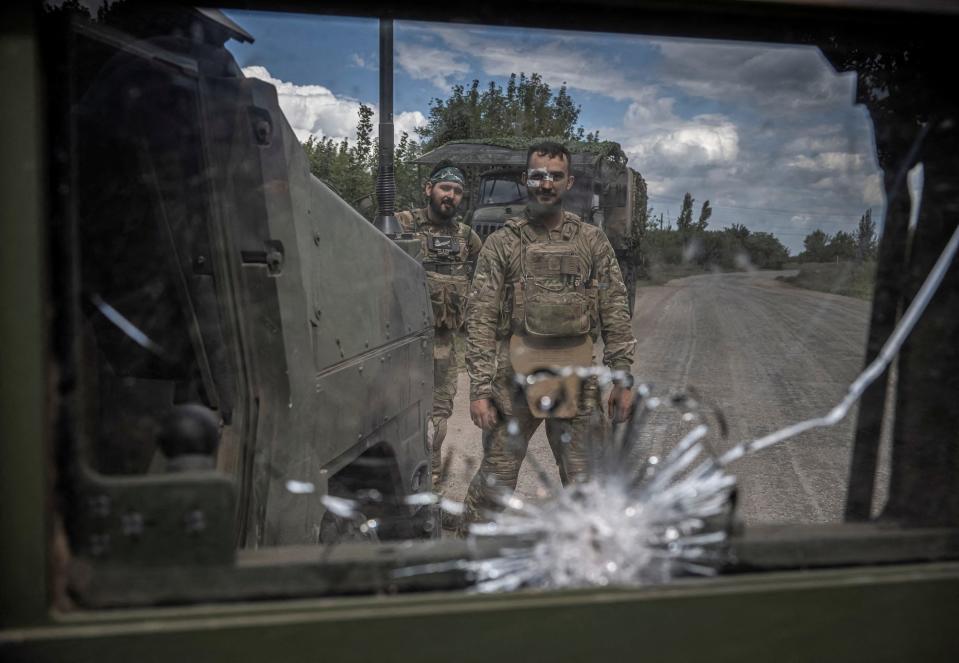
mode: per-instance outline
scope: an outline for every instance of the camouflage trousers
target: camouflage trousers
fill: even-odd
[[[442,445],[447,433],[447,420],[452,415],[453,403],[457,389],[458,370],[454,340],[456,332],[446,328],[436,328],[433,349],[434,371],[434,385],[432,409],[428,431],[431,453],[431,469],[433,485],[435,491],[441,479],[442,455]]]
[[[603,440],[609,424],[599,403],[599,388],[594,381],[587,381],[583,388],[577,415],[571,419],[543,419],[534,417],[522,396],[510,393],[511,376],[503,376],[494,387],[494,401],[499,412],[497,425],[492,430],[483,432],[483,457],[480,467],[469,486],[465,501],[465,511],[461,534],[465,532],[470,523],[486,520],[489,512],[502,510],[500,500],[511,495],[515,489],[520,469],[527,452],[529,440],[541,424],[545,422],[547,438],[563,484],[588,480],[597,449],[593,448],[590,436]],[[519,433],[512,439],[508,432],[509,420],[516,421]]]

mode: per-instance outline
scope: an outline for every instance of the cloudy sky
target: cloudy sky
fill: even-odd
[[[451,85],[478,80],[504,82],[512,72],[540,73],[554,88],[566,83],[574,100],[582,106],[581,125],[623,145],[633,167],[642,173],[649,185],[651,207],[675,219],[685,191],[691,192],[698,206],[708,198],[714,211],[710,224],[714,229],[741,222],[752,230],[773,232],[795,253],[802,249],[802,238],[814,229],[852,231],[867,207],[880,219],[884,204],[870,121],[864,108],[854,105],[855,77],[851,74],[837,74],[815,48],[586,33],[398,22],[395,28],[395,110],[397,129],[409,131],[426,120],[430,98],[447,96]],[[256,38],[255,44],[228,44],[246,74],[267,80],[277,87],[281,106],[298,136],[353,136],[359,103],[377,104],[378,25],[374,20],[229,11],[229,15]]]

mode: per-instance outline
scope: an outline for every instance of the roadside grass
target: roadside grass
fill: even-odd
[[[851,262],[827,263],[804,263],[799,266],[799,273],[795,276],[788,277],[780,276],[776,278],[788,284],[802,288],[854,297],[866,300],[872,299],[875,277],[875,262],[868,261],[863,263]]]

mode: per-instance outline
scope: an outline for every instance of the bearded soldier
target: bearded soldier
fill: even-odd
[[[432,477],[434,489],[439,491],[442,443],[447,433],[447,422],[451,414],[457,386],[457,364],[453,337],[463,326],[469,282],[482,243],[477,234],[454,218],[464,193],[465,179],[463,172],[447,160],[436,164],[424,189],[428,202],[427,207],[397,214],[396,217],[405,231],[414,234],[421,239],[422,247],[419,258],[426,272],[434,316],[434,386],[432,410],[428,435],[432,452]]]
[[[522,177],[529,196],[525,216],[510,219],[487,240],[479,256],[471,288],[467,321],[467,364],[470,380],[471,418],[483,431],[483,462],[468,488],[464,526],[481,519],[486,511],[498,508],[497,493],[512,493],[531,436],[545,417],[547,435],[563,484],[588,477],[590,458],[586,436],[593,425],[606,426],[596,380],[558,379],[543,392],[536,383],[525,396],[512,389],[514,373],[529,375],[542,369],[592,364],[592,344],[601,334],[604,342],[604,364],[615,370],[630,372],[635,342],[632,335],[626,291],[612,246],[601,230],[562,210],[563,195],[574,185],[569,151],[559,143],[543,142],[528,148],[527,171]],[[633,396],[630,386],[621,384],[611,390],[608,410],[623,419],[631,411]],[[509,418],[518,424],[516,440],[507,433]],[[560,395],[564,402],[553,410],[547,404],[559,402]]]

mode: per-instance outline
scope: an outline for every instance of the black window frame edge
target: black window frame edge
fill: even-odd
[[[44,257],[43,161],[46,156],[41,117],[29,111],[42,107],[32,11],[25,3],[5,7],[4,40],[13,39],[21,49],[1,67],[22,93],[14,102],[4,100],[2,124],[18,141],[4,144],[0,238],[3,302],[16,302],[17,315],[4,316],[0,325],[0,347],[19,349],[14,353],[4,353],[0,408],[4,442],[0,450],[0,531],[17,533],[0,548],[0,571],[4,588],[0,595],[0,650],[17,657],[25,651],[15,643],[44,643],[56,649],[75,638],[90,645],[90,633],[75,630],[100,624],[104,641],[130,633],[130,622],[169,617],[172,632],[184,627],[184,608],[145,611],[58,613],[49,609],[53,575],[48,570],[52,527],[48,493],[52,480],[49,467],[51,430],[46,416],[51,400],[46,352],[47,316],[42,294],[47,278]],[[882,568],[870,567],[783,573],[678,583],[667,587],[611,592],[520,593],[494,599],[459,595],[383,598],[369,597],[337,600],[335,604],[305,601],[299,607],[308,612],[321,606],[349,620],[351,610],[391,611],[411,602],[423,612],[437,614],[445,602],[488,607],[503,602],[555,604],[565,602],[579,609],[614,598],[611,603],[651,600],[674,592],[690,600],[697,594],[749,592],[768,584],[770,591],[792,591],[805,582],[834,588],[862,588],[869,583],[906,594],[906,604],[917,609],[909,615],[909,623],[941,624],[947,612],[928,614],[928,606],[940,605],[939,590],[959,587],[959,564],[926,564]],[[869,556],[869,564],[956,558],[956,530],[926,530],[896,531],[877,525],[855,537],[862,550],[876,551],[876,537],[889,546],[887,553]],[[799,568],[816,566],[802,557],[812,553],[797,534],[803,526],[772,529],[754,540],[751,534],[740,540],[738,559],[742,570],[782,568],[798,561]],[[284,611],[291,603],[195,607],[199,613],[228,621],[231,611]],[[956,645],[942,630],[933,643]],[[722,3],[718,6],[746,6],[756,12],[755,3]],[[845,565],[849,560],[833,559],[826,566]],[[287,3],[283,9],[305,8],[301,4]],[[915,585],[916,596],[902,587]],[[924,594],[932,585],[939,586],[932,594]],[[131,629],[144,634],[149,628]],[[911,542],[901,546],[904,535]],[[917,15],[909,13],[907,23]]]

